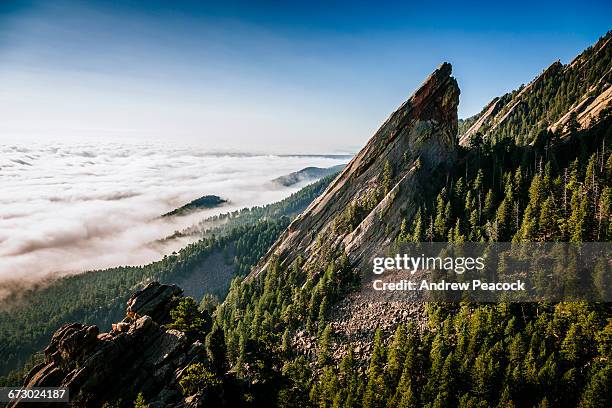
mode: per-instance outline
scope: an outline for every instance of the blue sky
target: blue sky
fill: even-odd
[[[158,140],[201,144],[213,150],[251,150],[289,152],[345,152],[359,149],[383,121],[441,61],[451,61],[461,89],[460,117],[477,113],[490,99],[527,82],[555,60],[568,61],[610,29],[611,2],[513,2],[511,6],[488,3],[430,2],[340,2],[234,1],[212,2],[180,1],[8,1],[0,3],[0,110],[4,115],[0,127],[0,141],[26,137],[49,141],[79,138]]]

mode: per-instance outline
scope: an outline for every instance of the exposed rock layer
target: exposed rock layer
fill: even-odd
[[[601,78],[590,78],[592,70],[591,63],[594,59],[609,66],[612,49],[612,30],[585,52],[576,57],[573,61],[565,65],[558,61],[553,63],[538,76],[514,95],[508,94],[501,98],[496,98],[476,117],[474,122],[459,138],[461,145],[467,146],[472,135],[480,133],[485,137],[502,128],[507,124],[520,123],[522,119],[521,114],[538,108],[543,102],[541,97],[537,97],[545,86],[551,87],[546,92],[552,94],[557,99],[567,99],[570,105],[568,110],[557,115],[551,113],[548,107],[544,104],[544,110],[538,119],[538,123],[532,123],[534,128],[545,128],[560,133],[562,137],[567,133],[565,127],[572,112],[576,112],[579,125],[584,129],[592,126],[599,121],[601,112],[612,108],[612,66],[601,72]],[[582,82],[589,85],[582,96],[565,93],[565,82],[570,80]]]
[[[139,391],[143,393],[151,407],[185,406],[177,384],[184,367],[193,362],[203,361],[204,347],[202,342],[189,340],[184,332],[165,328],[161,323],[169,321],[168,313],[177,296],[181,296],[182,290],[172,285],[164,285],[154,282],[133,295],[128,302],[127,316],[122,322],[115,324],[109,333],[99,333],[98,327],[76,323],[64,325],[54,333],[50,344],[45,350],[45,362],[32,369],[24,382],[26,387],[67,387],[70,391],[70,405],[77,407],[99,407],[105,402],[120,399],[129,406]],[[28,406],[26,403],[14,403],[12,407]]]
[[[428,77],[418,90],[388,118],[363,149],[355,156],[321,196],[314,201],[300,216],[296,218],[252,273],[251,277],[258,275],[266,266],[273,255],[278,255],[283,263],[290,263],[299,255],[304,256],[307,264],[314,264],[321,255],[317,241],[323,240],[333,246],[341,245],[355,266],[365,267],[370,257],[386,245],[397,235],[402,217],[411,220],[424,196],[445,181],[446,171],[453,161],[455,156],[459,91],[456,80],[451,76],[452,66],[445,62]],[[362,206],[374,192],[380,196],[377,205],[362,219],[357,227],[348,231],[339,231],[334,226],[338,218],[350,205]],[[387,187],[383,187],[385,164],[392,170]]]
[[[303,267],[305,273],[320,273],[329,253],[324,248],[341,248],[359,273],[366,273],[371,267],[370,260],[390,245],[398,234],[403,218],[410,222],[421,204],[432,197],[447,180],[448,173],[456,157],[457,139],[457,108],[459,100],[459,89],[456,81],[451,75],[452,65],[444,63],[428,77],[417,91],[390,116],[365,146],[351,161],[321,196],[312,203],[289,227],[250,275],[252,279],[266,268],[273,256],[277,256],[286,266],[298,256],[305,260]],[[355,350],[357,356],[366,360],[377,326],[387,334],[391,334],[399,323],[411,320],[422,321],[422,304],[400,302],[372,303],[372,299],[365,299],[358,293],[353,293],[334,306],[329,321],[334,330],[336,342],[332,346],[334,358],[339,359],[350,349]],[[317,352],[317,340],[299,328],[293,335],[293,347],[314,359]],[[349,208],[360,208],[361,217],[349,227],[339,227]],[[377,198],[372,205],[372,197]]]

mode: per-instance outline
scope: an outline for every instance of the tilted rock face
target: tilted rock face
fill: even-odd
[[[278,256],[282,264],[289,265],[298,255],[304,259],[303,271],[313,274],[320,273],[325,260],[329,261],[329,252],[322,248],[340,248],[348,257],[354,268],[363,273],[371,268],[370,258],[378,254],[397,237],[403,219],[411,221],[422,203],[432,197],[446,181],[457,153],[457,108],[459,100],[459,89],[456,81],[451,75],[451,65],[445,62],[427,78],[419,89],[391,115],[366,145],[353,159],[317,200],[293,222],[249,276],[251,278],[264,271],[272,258]],[[333,357],[338,361],[350,348],[361,361],[366,361],[370,353],[374,334],[378,327],[389,337],[399,324],[413,319],[420,325],[423,319],[422,304],[402,302],[375,303],[356,292],[350,294],[332,307],[329,321],[334,331],[335,343],[331,346]],[[301,328],[292,334],[292,347],[316,361],[318,340]],[[349,207],[361,215],[348,227],[342,227]]]
[[[598,122],[601,115],[608,110],[612,109],[612,83],[605,83],[602,92],[595,96],[587,96],[579,103],[572,108],[555,123],[548,128],[554,132],[560,132],[563,136],[566,132],[566,128],[572,114],[575,113],[578,123],[583,130],[589,128]]]
[[[99,333],[98,327],[76,323],[65,325],[55,332],[49,345],[45,350],[45,361],[31,370],[23,385],[30,387],[68,387],[70,391],[70,405],[77,407],[99,407],[105,402],[120,399],[130,407],[138,391],[143,393],[151,407],[184,406],[178,385],[182,369],[191,363],[203,361],[204,347],[200,341],[190,341],[183,332],[166,328],[160,323],[168,321],[168,313],[177,296],[182,295],[182,289],[172,285],[164,285],[154,282],[133,295],[128,302],[128,315],[122,322],[115,324],[109,333]],[[14,403],[13,407],[28,406],[24,403]]]
[[[463,146],[467,146],[471,137],[472,136],[481,130],[481,129],[486,123],[490,123],[504,105],[500,98],[496,97],[486,107],[483,112],[469,129],[459,137],[459,144]]]
[[[455,158],[457,142],[457,107],[459,99],[459,90],[456,80],[451,76],[452,66],[445,62],[430,75],[416,92],[391,115],[365,146],[351,161],[320,197],[316,200],[293,222],[250,276],[255,276],[265,269],[272,255],[277,255],[286,265],[299,255],[304,255],[307,264],[313,264],[319,257],[320,240],[335,246],[343,246],[346,253],[355,266],[364,266],[369,257],[397,236],[402,218],[412,219],[424,197],[445,181],[446,171]],[[338,218],[351,205],[369,210],[356,228],[341,231],[337,228]],[[391,168],[390,180],[384,180],[385,163]],[[373,209],[367,207],[375,194],[378,198]]]
[[[519,92],[512,96],[508,94],[501,98],[495,98],[478,116],[472,126],[459,137],[461,145],[467,146],[471,136],[479,132],[485,137],[503,129],[507,125],[514,123],[520,123],[522,119],[521,115],[539,108],[543,109],[536,123],[531,123],[535,128],[545,127],[562,135],[566,134],[564,127],[568,121],[572,112],[576,112],[578,122],[583,129],[593,126],[600,121],[600,114],[612,108],[612,68],[611,64],[612,46],[612,30],[599,40],[591,47],[579,55],[571,63],[564,65],[559,60],[553,63]],[[545,94],[569,101],[569,110],[556,115],[548,110],[547,105],[539,106],[544,102],[541,92],[546,86],[550,87]],[[567,81],[577,81],[586,84],[585,93],[580,95],[566,94],[563,85]],[[600,72],[601,77],[592,78],[594,67],[598,65],[604,68]]]

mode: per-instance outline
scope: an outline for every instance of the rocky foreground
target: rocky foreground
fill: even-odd
[[[165,326],[170,320],[170,310],[182,295],[182,290],[176,286],[152,282],[128,300],[125,320],[113,325],[109,333],[100,333],[97,326],[74,323],[64,325],[54,333],[49,345],[45,350],[45,361],[32,369],[23,385],[29,387],[68,387],[70,394],[70,405],[78,407],[98,407],[109,401],[123,401],[131,405],[139,391],[148,396],[147,401],[150,407],[200,407],[197,395],[184,399],[178,384],[185,368],[190,364],[203,361],[205,355],[203,342],[195,340],[179,330],[169,329]],[[24,407],[29,403],[17,402],[11,407]]]

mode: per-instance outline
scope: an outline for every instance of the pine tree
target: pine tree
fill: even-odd
[[[588,194],[580,194],[577,189],[572,197],[572,212],[569,223],[572,227],[572,231],[570,239],[571,242],[583,242],[587,240],[590,234],[592,236],[592,218],[593,220]]]
[[[397,408],[413,408],[418,406],[418,401],[412,389],[412,385],[408,385],[399,389],[401,396],[398,403]]]
[[[497,226],[497,239],[501,241],[506,241],[509,237],[512,231],[511,229],[512,225],[511,216],[512,204],[511,200],[506,196],[502,201],[500,205],[497,210],[496,218]]]
[[[220,375],[224,374],[227,369],[227,352],[224,333],[217,323],[215,322],[211,331],[206,337],[205,343],[207,355],[211,366],[214,372]]]
[[[388,381],[388,385],[392,390],[396,386],[400,378],[403,368],[405,357],[406,333],[403,325],[399,325],[396,330],[391,344],[389,350],[388,359],[386,369]]]
[[[319,306],[318,321],[318,336],[321,337],[326,324],[326,320],[329,307],[329,302],[327,296],[324,296],[323,300],[320,304]]]
[[[596,240],[600,242],[602,241],[609,242],[612,238],[612,224],[610,220],[612,205],[612,190],[610,187],[606,186],[603,191],[601,197],[597,213],[597,227]]]
[[[610,378],[612,378],[612,366],[608,363],[594,370],[594,374],[592,375],[580,400],[579,407],[582,408],[606,408],[612,406],[612,391],[610,383]]]
[[[423,242],[425,238],[424,235],[424,229],[422,217],[422,211],[420,207],[419,208],[413,222],[411,241],[415,243]]]
[[[199,311],[196,301],[190,297],[184,297],[179,300],[177,305],[172,309],[170,313],[172,321],[167,327],[172,328],[191,334],[196,334],[204,332],[209,328],[210,322],[203,313]]]
[[[539,219],[538,221],[539,235],[542,241],[548,241],[554,236],[558,236],[556,233],[556,219],[555,206],[552,197],[549,196],[544,202],[541,207]]]
[[[442,194],[439,194],[438,197],[436,211],[436,217],[434,223],[434,228],[435,236],[438,241],[443,241],[446,237],[448,228],[448,224],[450,219],[450,203],[445,201]]]
[[[401,221],[400,230],[397,239],[398,242],[405,242],[409,241],[410,236],[408,229],[408,224],[406,218],[402,218],[402,223]]]
[[[462,243],[466,241],[466,237],[461,232],[461,227],[460,223],[461,219],[457,218],[455,225],[452,232],[452,240],[448,240],[451,242],[460,243]]]
[[[372,408],[383,407],[383,401],[385,401],[386,387],[384,381],[383,371],[385,355],[384,350],[384,346],[382,340],[382,332],[379,327],[375,334],[372,354],[370,358],[370,362],[367,375],[368,381],[364,392],[363,403],[363,408]]]
[[[485,201],[483,215],[487,218],[488,218],[493,214],[494,204],[494,196],[493,192],[490,188],[486,194]]]
[[[139,393],[137,396],[136,400],[134,402],[134,408],[149,408],[149,404],[147,404],[142,393]]]
[[[565,128],[564,128],[566,133],[574,134],[575,133],[580,129],[580,125],[577,119],[577,112],[574,110],[572,110],[569,116],[567,123],[565,124]]]
[[[324,329],[321,336],[319,341],[319,345],[318,364],[322,366],[328,363],[331,356],[332,336],[333,332],[330,324],[327,324]]]
[[[286,328],[283,334],[281,342],[281,348],[283,352],[283,353],[287,354],[291,349],[291,335],[289,329],[290,328]]]

